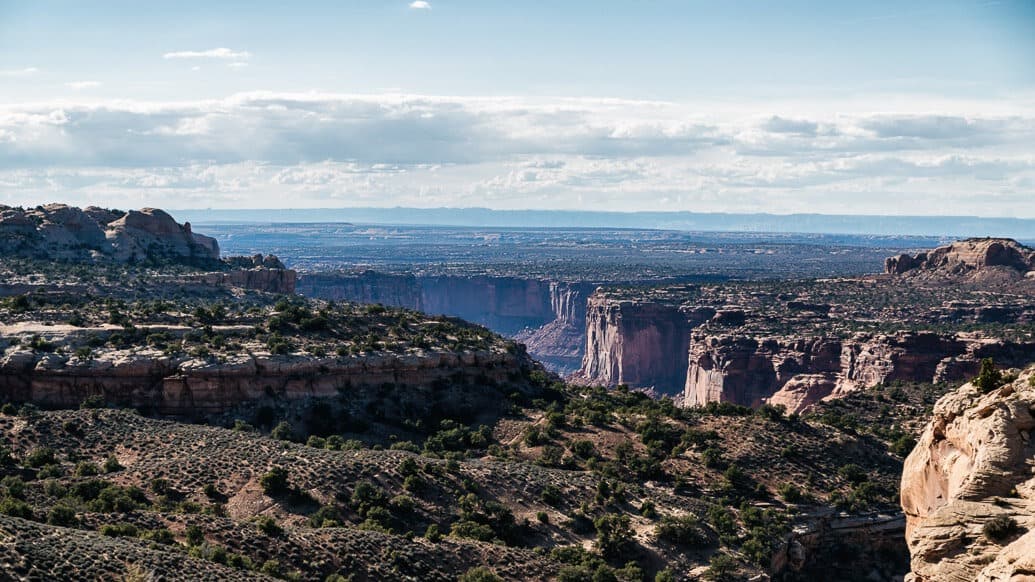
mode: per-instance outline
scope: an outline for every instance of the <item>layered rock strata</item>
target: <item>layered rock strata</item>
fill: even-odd
[[[967,384],[939,400],[916,446],[905,462],[901,486],[901,503],[907,518],[906,536],[911,554],[911,573],[906,579],[914,582],[1013,581],[1018,582],[1035,580],[1035,444],[1031,436],[1035,426],[1035,369],[1029,368],[1017,380],[984,394],[973,384]]]
[[[347,357],[276,356],[263,353],[245,354],[219,362],[209,358],[171,357],[153,349],[117,352],[84,361],[52,353],[40,353],[24,349],[10,349],[0,357],[0,392],[6,399],[33,403],[46,407],[76,407],[90,396],[101,396],[107,403],[137,408],[164,415],[201,416],[221,413],[243,404],[313,398],[347,398],[358,402],[381,399],[387,390],[395,396],[382,404],[426,412],[437,402],[449,400],[469,406],[491,405],[478,399],[500,397],[486,386],[507,384],[533,367],[526,355],[492,351],[462,352],[431,351],[418,355],[377,354]],[[463,396],[443,394],[449,391],[464,391]]]
[[[731,402],[748,406],[757,406],[765,402],[787,406],[788,411],[799,412],[824,398],[837,397],[856,389],[899,381],[935,383],[960,380],[976,375],[981,359],[989,357],[1008,365],[1022,365],[1035,357],[1035,340],[1027,342],[976,338],[967,334],[900,333],[892,335],[860,334],[848,339],[830,338],[763,338],[720,336],[693,336],[683,401],[688,406],[703,405],[709,402]]]

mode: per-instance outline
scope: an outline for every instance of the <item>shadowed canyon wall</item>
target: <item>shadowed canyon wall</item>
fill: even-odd
[[[526,344],[530,354],[556,373],[567,374],[576,370],[582,361],[587,297],[596,286],[589,283],[569,283],[530,278],[481,276],[419,276],[368,271],[361,273],[317,273],[300,275],[296,291],[304,296],[407,308],[431,314],[458,317],[481,325]]]

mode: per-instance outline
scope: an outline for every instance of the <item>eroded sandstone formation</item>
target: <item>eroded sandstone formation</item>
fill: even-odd
[[[721,401],[753,406],[767,403],[784,405],[790,412],[800,412],[823,399],[842,395],[856,389],[899,381],[935,383],[960,380],[975,375],[983,358],[990,357],[1002,363],[1020,365],[1028,362],[1035,353],[1035,341],[1013,341],[975,338],[966,334],[904,333],[889,335],[858,334],[850,338],[799,338],[793,337],[756,339],[748,337],[693,335],[684,398],[685,405],[692,406]]]
[[[685,382],[690,331],[695,325],[715,315],[715,311],[707,308],[687,312],[676,307],[644,301],[615,300],[599,292],[590,297],[587,308],[585,357],[578,375],[581,380],[609,385],[626,384],[636,387],[652,387],[661,392],[671,394],[678,392]]]
[[[82,209],[62,204],[50,204],[29,209],[0,206],[0,251],[7,255],[48,260],[110,260],[126,263],[149,263],[172,262],[200,266],[210,266],[219,261],[219,246],[215,239],[192,232],[190,223],[179,224],[167,213],[159,209],[147,208],[125,212],[89,207]]]
[[[973,238],[960,241],[928,251],[912,255],[904,254],[888,258],[885,263],[885,273],[898,275],[956,277],[987,279],[995,277],[1017,278],[1026,277],[1030,278],[1035,277],[1035,250],[1025,246],[1011,239],[999,238]]]
[[[972,382],[940,399],[916,446],[905,462],[901,486],[901,504],[907,518],[906,535],[912,558],[912,572],[906,579],[915,582],[1011,581],[1018,582],[1035,580],[1035,444],[1031,437],[1035,426],[1035,368],[1030,368],[1014,381],[984,394]]]

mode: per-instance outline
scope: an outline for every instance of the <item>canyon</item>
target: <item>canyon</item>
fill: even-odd
[[[764,403],[784,405],[791,412],[802,412],[823,398],[834,398],[859,388],[896,382],[952,382],[972,377],[985,357],[1013,367],[1035,360],[1035,290],[1029,268],[1035,252],[1010,240],[972,239],[913,256],[905,255],[888,259],[886,274],[850,279],[670,286],[636,290],[599,289],[588,300],[585,357],[574,381],[648,388],[679,397],[684,406],[701,406],[713,401],[756,407]]]
[[[303,296],[338,301],[348,301],[409,309],[429,314],[456,317],[479,324],[526,344],[529,353],[555,372],[566,375],[578,369],[582,362],[586,320],[587,299],[596,287],[596,283],[574,283],[531,278],[483,275],[467,276],[398,274],[367,271],[359,273],[304,273],[299,276],[295,290]]]

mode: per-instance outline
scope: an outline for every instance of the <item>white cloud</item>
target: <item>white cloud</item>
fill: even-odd
[[[897,110],[874,112],[867,107],[760,104],[738,110],[723,104],[686,104],[606,99],[368,95],[253,92],[213,100],[184,102],[92,101],[0,105],[0,183],[8,200],[20,203],[80,196],[124,207],[134,200],[183,208],[200,199],[204,206],[280,206],[375,205],[462,206],[796,212],[963,213],[1035,216],[1035,150],[1035,116],[1025,103],[915,103]]]
[[[25,67],[27,68],[16,69],[0,70],[0,76],[10,77],[25,76],[34,74],[40,71],[35,67]]]
[[[75,82],[68,82],[64,85],[77,91],[90,89],[100,87],[103,83],[96,81],[77,81]]]
[[[168,52],[163,54],[163,59],[210,59],[237,60],[237,61],[250,59],[252,55],[246,51],[237,51],[223,47],[201,51],[182,51]]]
[[[242,69],[248,66],[247,62],[236,61],[234,62],[227,63],[227,67],[234,69]]]
[[[429,1],[423,0],[415,0],[409,4],[410,9],[414,9],[431,10],[431,5]]]

